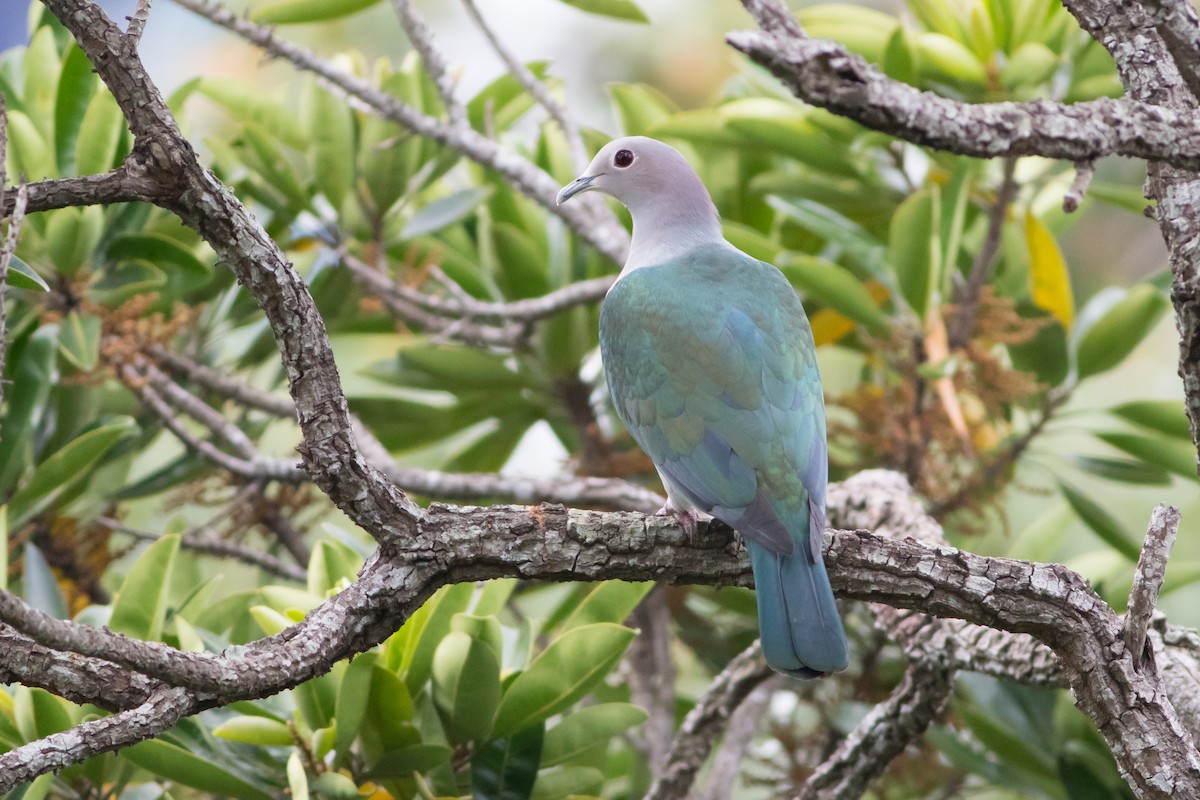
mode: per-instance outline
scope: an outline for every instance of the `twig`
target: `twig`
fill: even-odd
[[[410,42],[420,55],[426,71],[433,80],[445,110],[452,125],[465,128],[467,124],[465,107],[454,96],[454,82],[449,72],[443,55],[434,44],[433,33],[417,11],[412,0],[393,0],[393,7]]]
[[[757,641],[731,661],[712,683],[685,718],[669,750],[664,767],[657,775],[644,800],[670,800],[687,797],[697,773],[706,760],[714,744],[724,731],[734,711],[755,688],[773,674],[763,658],[760,645]]]
[[[238,457],[226,453],[207,441],[190,432],[154,387],[133,366],[126,364],[119,367],[119,373],[123,381],[160,420],[184,445],[218,466],[238,476],[252,480],[260,479],[299,482],[307,479],[307,475],[300,469],[288,462],[278,459],[269,459],[258,456],[251,458]]]
[[[407,302],[447,317],[476,319],[507,319],[530,323],[549,317],[573,307],[601,301],[617,277],[612,275],[575,282],[542,296],[509,302],[489,302],[472,297],[447,278],[438,281],[444,283],[453,296],[448,298],[429,294],[409,287],[401,283],[384,279],[379,272],[343,248],[337,251],[353,273],[373,273],[364,277],[374,291],[390,293]],[[434,263],[424,267],[436,275],[441,271]]]
[[[458,339],[468,343],[491,346],[514,347],[528,334],[528,327],[514,324],[497,327],[472,323],[468,316],[448,317],[423,310],[420,305],[407,297],[403,287],[397,287],[393,281],[370,265],[348,253],[342,253],[342,259],[354,279],[368,288],[373,296],[381,300],[395,316],[404,321],[417,325],[443,339]]]
[[[303,568],[283,561],[273,556],[227,541],[217,538],[208,526],[200,526],[182,534],[180,542],[181,546],[187,549],[221,558],[228,558],[254,566],[279,577],[301,582],[305,581],[307,573]],[[111,530],[129,535],[144,541],[157,541],[161,535],[133,528],[126,525],[118,520],[106,517],[99,517],[94,522]]]
[[[656,586],[641,602],[631,616],[628,624],[640,631],[627,653],[623,667],[632,702],[648,711],[649,716],[644,726],[644,733],[635,744],[644,752],[651,774],[656,774],[664,763],[674,730],[675,716],[675,668],[671,653],[671,616],[663,586]]]
[[[920,737],[931,723],[940,716],[953,689],[953,671],[923,662],[911,662],[900,684],[884,702],[877,705],[865,716],[831,756],[823,762],[807,781],[797,800],[858,800],[867,788],[908,745]]]
[[[588,160],[579,128],[563,102],[553,96],[546,85],[540,80],[512,53],[487,22],[479,10],[475,0],[461,0],[466,10],[511,74],[550,115],[558,125],[565,138],[574,168],[579,174],[588,165]]]
[[[569,505],[581,505],[649,512],[661,507],[665,500],[656,493],[623,480],[588,477],[557,479],[539,479],[504,476],[493,473],[452,473],[399,466],[379,441],[353,416],[354,434],[364,455],[398,485],[412,492],[444,499],[500,498],[512,502],[558,502]],[[174,373],[237,402],[285,418],[295,418],[295,407],[291,400],[257,390],[223,373],[196,363],[156,344],[149,349],[150,354]],[[283,464],[273,464],[271,470],[282,470]]]
[[[1063,209],[1066,214],[1074,213],[1079,207],[1095,174],[1096,162],[1093,158],[1085,161],[1075,162],[1075,174],[1070,187],[1063,199]]]
[[[1130,653],[1139,665],[1154,664],[1153,654],[1146,650],[1147,633],[1157,602],[1164,578],[1168,559],[1177,534],[1180,517],[1179,509],[1168,505],[1160,505],[1153,511],[1135,572],[1129,595],[1124,626],[1124,639]]]
[[[712,759],[712,767],[702,788],[697,795],[697,800],[728,800],[733,796],[733,787],[746,751],[755,736],[777,690],[787,678],[781,675],[772,675],[755,688],[734,711],[727,725],[725,733]]]
[[[969,340],[973,328],[981,294],[992,273],[996,257],[999,251],[1004,224],[1016,190],[1014,178],[1016,157],[1004,158],[1001,184],[988,215],[988,226],[984,242],[976,254],[966,283],[957,294],[957,311],[949,337],[949,344],[951,351],[963,347]],[[946,265],[946,269],[953,269],[953,265]]]
[[[471,129],[453,128],[409,106],[364,80],[339,69],[307,49],[278,39],[270,29],[256,25],[207,0],[175,0],[178,4],[240,36],[272,55],[286,60],[297,68],[314,74],[366,112],[391,120],[413,132],[429,138],[502,175],[512,186],[562,219],[573,232],[616,263],[623,263],[629,242],[629,236],[606,207],[596,204],[556,206],[554,199],[559,187],[555,180],[525,159],[502,149],[496,142]]]
[[[141,375],[153,387],[166,396],[176,407],[201,424],[229,446],[243,459],[253,461],[259,457],[257,449],[246,434],[212,407],[178,385],[151,363],[140,364]]]
[[[137,6],[133,15],[128,18],[129,23],[126,30],[126,35],[128,38],[131,49],[136,48],[139,44],[149,17],[151,5],[151,0],[137,0]]]

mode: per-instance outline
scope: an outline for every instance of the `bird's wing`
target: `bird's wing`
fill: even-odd
[[[729,248],[705,248],[674,262],[633,271],[619,281],[602,306],[601,339],[608,382],[620,418],[674,488],[699,509],[712,514],[776,553],[791,553],[795,543],[808,546],[813,558],[820,546],[807,532],[822,529],[827,463],[823,404],[811,332],[795,291],[777,269]]]

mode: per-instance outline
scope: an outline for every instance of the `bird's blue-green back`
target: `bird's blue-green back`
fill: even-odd
[[[633,270],[616,283],[601,307],[600,337],[607,379],[616,410],[630,432],[655,463],[673,495],[736,528],[749,542],[758,586],[763,645],[773,666],[802,675],[840,669],[845,665],[845,641],[820,554],[827,470],[824,408],[812,334],[798,297],[781,272],[728,246],[705,245],[662,265]],[[807,631],[817,653],[794,653],[805,645],[796,638]],[[789,634],[772,637],[769,628]]]

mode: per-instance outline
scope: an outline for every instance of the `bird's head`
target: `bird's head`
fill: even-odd
[[[679,191],[701,192],[707,196],[693,168],[676,149],[662,142],[642,136],[633,136],[612,140],[599,151],[583,175],[561,189],[555,201],[560,205],[575,195],[594,190],[608,194],[627,206],[636,214],[639,207],[670,199]]]

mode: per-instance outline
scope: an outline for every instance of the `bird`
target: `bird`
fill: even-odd
[[[559,190],[557,204],[590,190],[608,194],[628,208],[634,225],[627,260],[601,305],[599,330],[602,361],[613,406],[631,436],[653,461],[668,495],[660,514],[672,514],[693,530],[697,514],[705,513],[735,529],[746,543],[755,580],[761,645],[766,661],[774,670],[799,678],[816,678],[847,668],[848,644],[822,556],[828,465],[824,402],[811,328],[798,295],[779,268],[745,254],[726,241],[717,209],[698,174],[679,150],[652,138],[636,136],[615,139],[601,148],[583,174]]]

